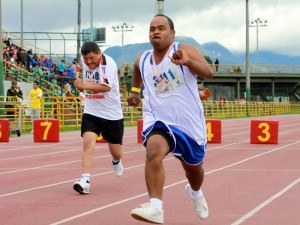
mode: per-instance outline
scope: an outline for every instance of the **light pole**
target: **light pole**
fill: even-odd
[[[164,0],[157,0],[157,6],[158,4],[157,10],[157,14],[164,14]]]
[[[254,20],[250,20],[249,26],[252,27],[256,27],[256,64],[258,64],[259,60],[258,42],[258,28],[260,27],[267,26],[267,22],[268,23],[266,19],[262,19],[258,18]]]
[[[90,0],[90,33],[89,40],[92,41],[93,41],[93,0]]]
[[[2,0],[0,0],[0,35],[1,39],[0,54],[0,96],[4,96],[4,81],[3,83],[4,78],[3,71],[4,73],[3,68],[3,55],[2,51],[3,53],[2,44]],[[3,114],[2,110],[0,110],[0,114],[1,113]]]
[[[81,31],[81,0],[76,0],[78,1],[77,16],[77,53],[76,57],[78,61],[79,63],[80,61],[80,53],[81,37],[81,33],[80,35]]]
[[[249,65],[250,61],[249,54],[249,4],[249,0],[246,0],[246,101],[249,102],[251,101],[251,97],[250,82],[250,70]]]
[[[24,12],[23,7],[23,0],[21,0],[21,36],[20,47],[23,48],[24,47],[23,44],[24,44],[23,41],[24,37],[23,34],[23,10]]]
[[[122,52],[121,59],[122,64],[121,66],[123,65],[124,61],[124,52],[123,48],[124,44],[124,32],[133,31],[134,26],[126,24],[126,23],[121,24],[123,25],[116,25],[112,26],[113,31],[118,32],[122,32],[122,50],[121,48]]]

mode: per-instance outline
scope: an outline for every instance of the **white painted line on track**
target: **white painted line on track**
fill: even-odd
[[[137,195],[133,197],[125,199],[109,204],[90,210],[76,215],[65,219],[60,221],[55,222],[49,225],[57,225],[62,224],[81,217],[100,211],[104,209],[118,205],[144,196],[148,195],[148,193],[142,193],[144,194]],[[271,150],[267,152],[253,156],[248,158],[229,165],[205,173],[205,175],[211,174],[225,169],[242,163],[261,156],[267,154],[277,151],[286,147],[288,147],[295,144],[300,143],[300,141],[297,141],[297,142],[277,148]],[[166,186],[165,185],[164,190],[185,182],[188,181],[185,179],[183,180],[182,180]]]
[[[78,180],[78,178],[70,180],[60,182],[47,185],[35,187],[28,189],[26,189],[14,192],[3,194],[0,195],[0,198],[3,197],[9,196],[17,194],[23,193],[40,189],[51,187],[59,185],[68,183],[73,182]],[[95,177],[108,174],[110,173],[114,173],[114,171],[108,171],[106,172],[105,172],[93,175],[92,177]],[[133,167],[124,168],[124,170],[127,170],[139,167],[144,166],[144,164],[139,164],[141,165],[131,166]]]
[[[217,172],[239,164],[247,161],[261,156],[286,147],[300,143],[300,141],[297,141],[297,142],[273,149],[267,152],[262,153],[251,157],[232,164],[204,173],[207,175],[211,173]],[[76,179],[72,180],[70,180],[51,184],[32,188],[31,189],[27,189],[14,192],[0,195],[0,199],[2,197],[13,195],[30,191],[40,189],[46,188],[71,182],[76,181]],[[227,146],[231,146],[231,145],[245,142],[247,141],[241,141],[243,142],[238,142],[220,146],[217,146],[209,149],[214,149],[221,148]],[[113,172],[111,171],[103,173],[95,174],[94,173],[93,177],[97,177],[98,176],[107,174]],[[128,167],[123,170],[127,170],[135,168],[140,166],[144,166],[144,164],[140,164],[142,165]],[[47,166],[45,166],[40,167],[36,167],[24,169],[24,171],[26,170],[30,170],[42,168]],[[103,156],[95,157],[95,159],[99,158],[103,158],[108,156],[110,155],[107,155]],[[10,171],[1,173],[0,174],[10,173]],[[76,161],[72,161],[70,162],[64,162],[67,163],[71,163]],[[167,160],[172,160],[176,158],[171,158]],[[140,151],[142,150],[136,150],[132,152]],[[53,165],[48,165],[48,166],[52,166],[56,164],[51,164]],[[20,171],[15,171],[18,172],[22,172]]]
[[[0,159],[0,161],[9,161],[19,159],[31,158],[36,157],[51,155],[57,154],[61,154],[69,152],[78,151],[82,149],[70,149],[72,150],[60,151],[59,151],[48,153],[37,154],[25,156],[17,157],[12,158]]]
[[[300,182],[300,178],[299,178],[286,187],[279,192],[274,195],[252,210],[243,216],[233,223],[230,225],[238,225],[240,224],[252,216],[260,210],[282,195],[298,183]]]
[[[32,170],[45,168],[50,167],[67,164],[80,162],[82,160],[81,159],[77,160],[55,164],[51,164],[42,166],[27,168],[10,171],[2,172],[0,172],[0,175],[14,173],[18,172],[22,172]],[[220,146],[211,147],[207,150],[211,151],[213,149],[217,149],[222,148],[233,145],[243,143],[248,141],[239,141],[241,142],[237,142],[224,145]],[[20,159],[33,157],[47,155],[49,154],[47,153],[44,154],[32,155],[24,157],[10,158],[10,160],[15,159]],[[145,151],[144,147],[141,149],[130,151],[128,151],[124,152],[124,154],[137,152],[140,151]],[[102,156],[94,157],[94,159],[109,157],[111,155],[106,155]],[[62,151],[64,152],[57,152],[59,153],[63,153],[67,151]],[[1,169],[8,169],[6,168],[0,168]],[[68,150],[71,151],[76,151],[74,150]],[[2,159],[5,160],[9,160],[7,159]],[[104,147],[106,146],[101,146]],[[50,153],[53,154],[55,153]]]
[[[27,168],[15,170],[12,171],[0,172],[0,175],[14,173],[18,172],[22,172],[32,170],[45,168],[57,166],[68,164],[74,163],[81,162],[81,159],[77,159],[79,160],[75,160],[61,163],[52,164],[36,167]],[[111,156],[110,154],[106,154],[108,155],[98,156],[93,158],[95,161],[95,159],[99,159],[108,157],[112,157]],[[123,153],[125,154],[130,153],[134,153],[142,150],[133,150],[131,151],[127,151]],[[4,169],[2,168],[0,168],[0,169]]]

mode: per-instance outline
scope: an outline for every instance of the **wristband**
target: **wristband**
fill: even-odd
[[[136,87],[132,87],[131,90],[131,92],[135,92],[140,93],[141,89]]]

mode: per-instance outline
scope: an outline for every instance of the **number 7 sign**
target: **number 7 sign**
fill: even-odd
[[[38,119],[34,120],[34,142],[59,142],[59,121],[56,119]]]

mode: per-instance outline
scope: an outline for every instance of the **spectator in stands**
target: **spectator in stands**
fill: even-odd
[[[76,74],[75,72],[77,78],[77,76],[78,76],[81,70],[81,68],[80,64],[77,59],[74,59],[74,61],[76,65]]]
[[[34,131],[34,120],[36,119],[40,119],[41,105],[42,98],[43,96],[43,92],[39,87],[39,83],[38,81],[34,81],[33,84],[33,89],[31,90],[29,95],[30,99],[30,114],[32,121],[32,129],[31,133],[35,132]]]
[[[21,62],[22,62],[21,56],[22,52],[22,49],[18,47],[17,46],[16,60],[18,64]]]
[[[216,72],[218,72],[219,65],[219,61],[217,57],[214,63],[215,65]]]
[[[21,61],[24,65],[26,69],[27,70],[28,70],[29,62],[28,54],[27,51],[23,50],[21,50],[21,54],[20,57]]]
[[[75,182],[73,186],[73,189],[81,194],[88,194],[90,191],[90,181],[93,157],[97,137],[101,134],[104,139],[108,142],[108,146],[112,159],[112,164],[116,176],[122,176],[123,172],[123,166],[121,160],[123,153],[122,149],[123,133],[124,131],[123,116],[120,99],[118,75],[117,70],[117,66],[114,60],[110,57],[102,53],[96,42],[86,42],[82,45],[81,52],[86,66],[83,72],[83,79],[77,78],[75,82],[75,87],[80,91],[85,93],[85,98],[86,96],[84,113],[82,119],[81,134],[83,138],[82,167],[82,176],[80,180]]]
[[[23,99],[23,94],[19,86],[17,86],[17,81],[13,80],[11,86],[11,88],[7,90],[7,96],[6,101],[9,102],[21,102]],[[8,108],[13,108],[13,105],[6,104],[10,106],[5,107]],[[9,114],[12,115],[14,114]],[[9,115],[8,113],[7,115]]]
[[[39,75],[43,75],[43,72],[39,64],[36,64],[34,68],[33,69],[33,73]]]
[[[71,68],[74,74],[76,74],[77,70],[77,64],[76,66],[77,60],[78,59],[74,59],[72,63],[72,64]]]
[[[15,66],[15,63],[10,63],[12,64],[8,66],[8,74],[10,74],[10,76],[14,79],[16,79],[17,72],[18,72]]]
[[[58,84],[61,85],[62,85],[65,83],[65,79],[63,78],[62,77],[62,76],[66,76],[65,68],[66,69],[65,61],[63,58],[60,63],[59,61],[59,63],[57,67],[58,71],[58,74],[60,77],[58,80]]]
[[[32,49],[30,49],[27,51],[28,55],[32,55],[33,53]]]
[[[3,59],[4,61],[8,61],[9,62],[11,57],[9,51],[7,50],[6,49],[3,55]]]
[[[13,44],[11,38],[8,38],[6,42],[6,46],[10,48],[10,50],[13,46]]]
[[[224,96],[220,96],[219,100],[221,107],[225,102],[226,101]]]
[[[38,63],[35,59],[34,55],[31,53],[32,54],[28,54],[29,61],[31,66],[31,71]]]
[[[6,47],[6,42],[4,38],[2,38],[2,45],[3,53],[5,51]]]
[[[76,71],[75,74],[71,67],[68,67],[67,72],[66,70],[67,76],[68,77],[64,80],[67,82],[72,83],[74,82]]]
[[[65,71],[66,65],[65,66],[65,61],[63,58],[60,63],[58,65],[58,72],[61,77]]]
[[[7,104],[5,106],[6,110],[7,118],[14,118],[15,116],[16,110],[16,104],[8,104],[14,102],[14,103],[18,102],[22,102],[23,98],[23,94],[20,88],[17,84],[17,81],[13,80],[12,83],[11,88],[7,90],[7,96],[6,100]],[[16,130],[17,136],[20,136],[20,130]]]
[[[52,60],[50,57],[47,61],[47,58],[44,63],[44,64],[46,67],[46,69],[47,67],[50,71],[53,66]]]

